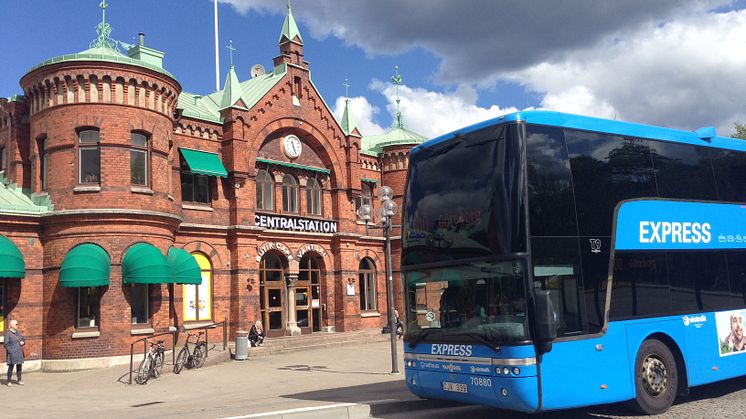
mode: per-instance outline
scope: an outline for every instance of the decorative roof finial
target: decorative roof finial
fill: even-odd
[[[233,52],[237,50],[233,45],[232,40],[229,40],[229,45],[228,45],[225,47],[229,50],[230,62],[232,68],[233,66]]]
[[[397,105],[396,120],[396,126],[399,128],[405,128],[402,120],[402,116],[400,110],[400,106],[399,87],[402,83],[403,80],[401,76],[398,71],[398,66],[395,66],[395,75],[391,78],[393,83],[396,85],[396,101]]]
[[[106,0],[102,0],[99,6],[102,10],[102,22],[97,25],[97,30],[98,36],[95,40],[90,43],[90,48],[95,48],[100,47],[107,48],[112,50],[116,50],[117,42],[113,40],[109,37],[112,31],[111,26],[106,22],[105,17],[106,9],[108,6]]]
[[[347,78],[345,78],[343,85],[345,88],[345,97],[346,102],[349,102],[349,89],[350,85]]]

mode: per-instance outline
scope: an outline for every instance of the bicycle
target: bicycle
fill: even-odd
[[[156,379],[161,375],[165,359],[165,348],[163,340],[158,340],[156,343],[150,342],[150,348],[144,359],[140,363],[135,380],[138,384],[146,384],[151,377]]]
[[[207,354],[207,345],[205,341],[201,339],[204,332],[201,331],[197,334],[193,334],[188,332],[184,332],[187,336],[184,346],[179,353],[174,364],[173,372],[178,375],[185,365],[188,369],[197,368],[201,368],[204,364]],[[193,337],[197,339],[194,344],[194,352],[190,351],[189,346],[190,338]]]

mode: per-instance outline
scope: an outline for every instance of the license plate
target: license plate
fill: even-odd
[[[442,386],[444,391],[463,393],[468,393],[468,389],[466,384],[461,383],[447,382],[443,381],[445,382],[442,382]]]

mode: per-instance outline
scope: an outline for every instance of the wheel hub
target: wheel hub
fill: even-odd
[[[656,355],[650,355],[644,360],[642,367],[642,378],[647,392],[654,396],[660,395],[662,393],[666,390],[668,383],[668,373],[665,365]]]

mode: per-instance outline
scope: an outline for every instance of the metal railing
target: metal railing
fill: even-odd
[[[218,327],[222,326],[223,338],[223,351],[227,350],[227,342],[228,338],[227,329],[227,320],[223,320],[222,322],[202,325],[198,327],[191,327],[187,329],[183,326],[175,330],[151,335],[139,339],[131,343],[130,348],[130,363],[128,384],[132,384],[132,379],[134,363],[134,349],[137,344],[141,342],[143,343],[143,356],[147,356],[147,342],[159,336],[172,335],[172,364],[174,364],[177,350],[176,349],[179,338],[179,334],[187,331],[188,330],[204,330],[206,352],[204,357],[208,357],[209,351],[209,329],[215,329]]]

